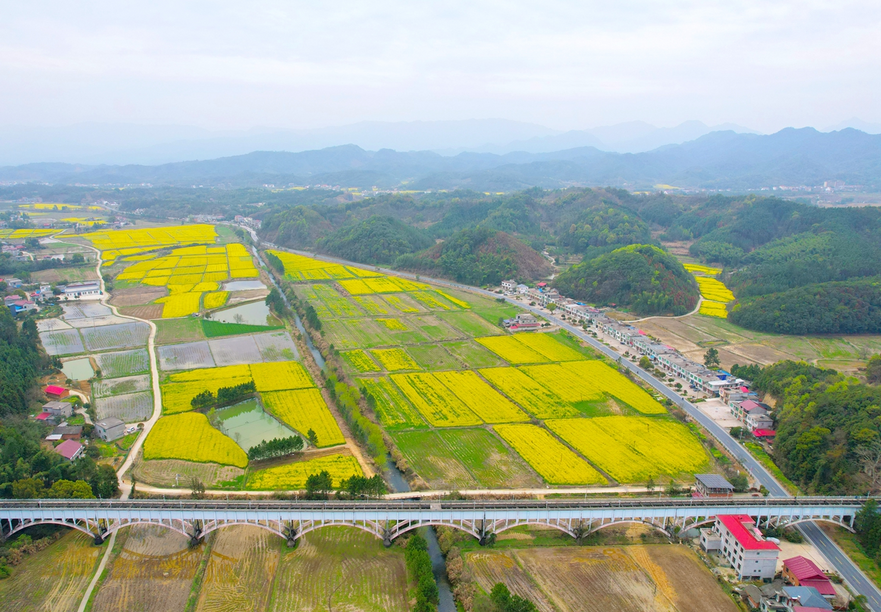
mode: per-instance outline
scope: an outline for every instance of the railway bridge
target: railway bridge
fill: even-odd
[[[852,531],[856,514],[869,497],[802,497],[797,498],[728,498],[692,499],[670,498],[562,500],[460,501],[326,501],[109,500],[8,500],[0,502],[0,529],[4,538],[33,525],[44,524],[63,525],[91,535],[99,545],[109,535],[122,527],[138,524],[151,524],[179,532],[197,542],[213,531],[230,525],[250,525],[265,529],[287,540],[289,546],[295,545],[297,539],[314,530],[330,526],[348,526],[368,531],[389,546],[396,537],[422,526],[445,526],[464,531],[484,543],[494,535],[525,524],[555,528],[579,540],[605,527],[626,523],[642,523],[670,535],[713,522],[718,514],[749,514],[761,527],[777,527],[811,521],[824,521],[836,524]]]

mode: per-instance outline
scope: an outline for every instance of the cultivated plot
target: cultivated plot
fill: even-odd
[[[364,476],[357,459],[351,455],[347,454],[336,454],[290,463],[256,471],[249,476],[246,488],[253,490],[304,490],[308,476],[326,471],[330,474],[334,487],[339,487],[341,482],[353,476]]]
[[[110,417],[116,417],[127,423],[144,420],[150,417],[153,411],[153,396],[151,391],[140,392],[103,398],[96,400],[96,409],[99,419],[104,419]]]
[[[118,378],[107,378],[95,381],[91,386],[94,397],[98,399],[112,397],[110,396],[129,394],[149,390],[151,386],[151,377],[148,375],[141,375]]]
[[[162,417],[157,421],[144,443],[144,458],[148,460],[155,459],[178,459],[187,461],[213,463],[244,468],[248,462],[246,452],[231,439],[210,425],[206,416],[199,413],[188,412],[176,415]]]
[[[480,374],[501,391],[531,414],[540,419],[570,417],[578,416],[577,410],[548,387],[540,384],[516,368],[508,367],[490,368],[480,370]]]
[[[515,406],[512,402],[500,394],[476,374],[472,371],[451,371],[435,373],[436,377],[475,414],[487,423],[504,423],[529,421],[528,415]]]
[[[214,362],[218,366],[223,366],[256,363],[262,361],[262,357],[253,336],[237,336],[235,337],[208,340],[208,342]]]
[[[49,355],[64,355],[80,353],[85,351],[82,340],[77,330],[73,329],[39,333],[40,339],[42,344]]]
[[[214,367],[215,363],[207,341],[202,341],[175,345],[161,346],[157,348],[159,367],[164,370],[185,370]]]
[[[365,391],[374,399],[374,410],[381,423],[388,429],[396,429],[423,428],[427,425],[418,412],[391,381],[383,376],[378,378],[364,378],[358,379]]]
[[[482,423],[481,419],[476,415],[438,379],[432,374],[393,374],[390,378],[430,424],[436,427],[445,427],[477,425]]]
[[[605,478],[584,460],[542,428],[531,424],[516,424],[512,425],[498,425],[494,427],[495,431],[510,445],[550,484],[573,485],[607,484]]]
[[[262,360],[266,362],[292,360],[298,360],[300,357],[295,344],[288,332],[283,331],[257,334],[253,334],[253,338],[261,355]]]
[[[91,328],[86,328],[81,330],[86,346],[90,351],[99,351],[123,348],[132,348],[145,345],[151,328],[145,323],[128,323],[119,325],[113,325]]]
[[[267,409],[277,418],[305,436],[310,429],[316,433],[316,446],[321,447],[333,446],[346,443],[336,421],[327,406],[319,390],[315,388],[289,391],[269,392],[261,394]]]
[[[113,378],[122,377],[149,372],[149,357],[145,348],[126,351],[102,353],[95,356],[98,367],[101,371],[104,378]]]

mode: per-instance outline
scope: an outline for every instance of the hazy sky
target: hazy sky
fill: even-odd
[[[315,127],[366,121],[502,118],[533,122],[559,129],[580,129],[638,119],[665,126],[696,118],[709,124],[734,122],[767,132],[789,125],[825,127],[855,116],[881,124],[881,3],[876,0],[794,1],[682,0],[466,1],[276,2],[265,0],[192,2],[0,1],[0,125],[60,125],[87,121],[186,124],[215,129],[255,127]]]

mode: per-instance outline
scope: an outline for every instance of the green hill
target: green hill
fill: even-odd
[[[554,280],[553,285],[565,296],[603,306],[613,305],[627,308],[638,314],[646,315],[671,313],[675,315],[685,314],[696,306],[699,294],[696,282],[677,259],[655,246],[647,245],[630,245],[600,256],[572,267]]]
[[[422,231],[388,216],[371,216],[370,218],[350,226],[343,227],[318,241],[318,249],[351,260],[365,263],[390,265],[402,254],[413,253],[429,247],[434,241]]]

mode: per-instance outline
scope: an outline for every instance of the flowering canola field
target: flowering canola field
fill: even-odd
[[[558,395],[550,388],[543,386],[516,368],[508,367],[480,369],[479,373],[494,386],[516,402],[538,419],[573,417],[578,415],[578,411]]]
[[[309,388],[315,386],[309,374],[301,364],[295,361],[259,363],[249,365],[251,375],[255,383],[258,392],[263,392]]]
[[[602,391],[590,379],[576,378],[571,371],[565,368],[563,364],[548,364],[546,365],[522,366],[517,369],[539,384],[551,390],[565,401],[575,403],[599,400],[603,398]]]
[[[549,484],[570,485],[606,484],[605,478],[589,464],[541,427],[529,424],[517,424],[515,425],[495,425],[494,430],[525,459]]]
[[[483,422],[434,375],[426,373],[415,373],[413,374],[391,374],[391,379],[422,415],[432,425],[438,427],[451,427],[477,425]]]
[[[245,488],[253,490],[297,490],[305,488],[307,478],[311,475],[326,471],[331,475],[334,487],[338,487],[341,481],[354,476],[364,476],[360,466],[355,458],[349,455],[332,455],[314,459],[287,464],[257,471],[250,475]]]
[[[307,389],[271,392],[261,394],[267,409],[274,415],[293,429],[305,435],[311,429],[317,434],[317,447],[325,447],[344,444],[345,440],[336,421],[327,406],[319,389]]]
[[[435,377],[439,380],[474,413],[486,423],[503,423],[528,421],[529,417],[509,400],[499,393],[472,371],[449,371],[436,373]]]
[[[60,230],[50,229],[0,229],[0,239],[23,239],[31,237],[43,237],[58,233]]]
[[[426,428],[426,423],[393,383],[388,378],[380,377],[378,378],[362,378],[358,380],[375,401],[374,409],[376,414],[383,426],[389,429],[414,428]]]
[[[199,413],[186,413],[161,418],[155,424],[144,443],[144,458],[148,460],[155,459],[176,459],[204,463],[215,463],[223,465],[231,465],[242,468],[246,467],[248,460],[245,451],[230,438],[211,426],[206,416]]]
[[[547,363],[553,361],[526,344],[518,340],[516,336],[493,336],[481,338],[476,338],[476,341],[493,352],[506,361],[513,364]]]
[[[358,371],[363,373],[370,372],[375,372],[381,370],[378,366],[370,357],[366,352],[360,349],[355,350],[340,352],[343,359]]]
[[[720,274],[722,271],[722,269],[696,264],[685,263],[683,265],[686,270],[693,273],[697,272],[700,273],[713,276]]]
[[[269,253],[279,258],[284,266],[284,276],[290,280],[303,282],[317,280],[333,280],[359,278],[365,276],[375,276],[379,273],[374,273],[352,266],[344,266],[281,251],[269,250]]]
[[[171,374],[161,386],[163,413],[167,415],[192,410],[191,400],[201,392],[207,390],[215,394],[220,387],[229,387],[252,381],[250,370],[247,365],[238,365],[214,368],[206,368]]]
[[[550,420],[545,422],[548,427],[592,462],[620,482],[637,482],[663,475],[676,476],[682,473],[695,473],[706,466],[708,459],[702,447],[687,427],[672,420],[642,417],[609,416],[586,419],[572,419]]]
[[[209,310],[222,307],[227,302],[229,295],[229,291],[214,291],[206,294],[203,299],[203,304],[206,310]]]
[[[421,370],[418,364],[401,348],[393,348],[389,349],[375,349],[371,351],[373,355],[380,363],[385,371],[417,370]]]
[[[643,414],[666,414],[666,409],[645,390],[612,368],[600,361],[579,361],[560,364],[564,369],[569,371],[574,380],[589,380],[591,385],[606,393],[615,397]]]
[[[125,230],[104,230],[80,235],[88,240],[98,249],[102,252],[102,258],[107,266],[121,255],[134,255],[145,251],[178,246],[186,244],[215,243],[217,236],[213,226],[204,224],[154,228],[135,229]]]
[[[698,283],[701,295],[705,300],[701,303],[700,314],[722,318],[727,318],[727,312],[726,304],[734,300],[735,296],[724,284],[714,278],[699,276],[695,277]]]

